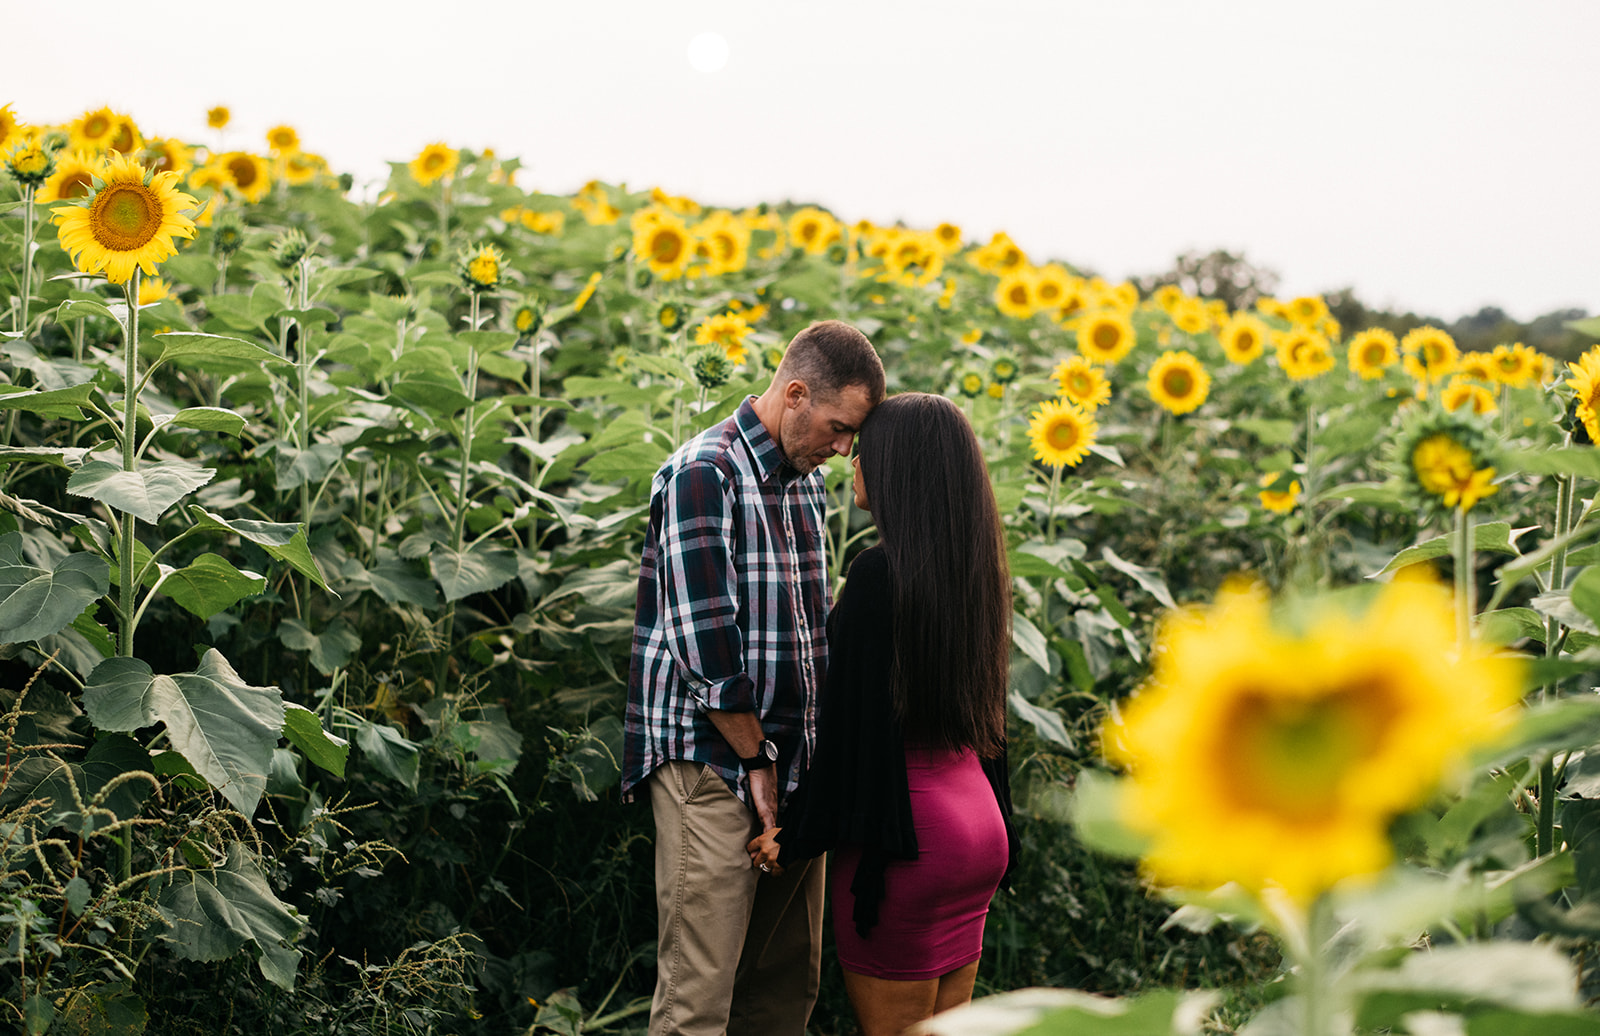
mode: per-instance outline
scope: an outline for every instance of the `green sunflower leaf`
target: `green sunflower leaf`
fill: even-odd
[[[1516,555],[1520,553],[1515,540],[1538,527],[1525,527],[1514,529],[1506,522],[1489,522],[1473,526],[1475,550]],[[1401,551],[1384,568],[1367,578],[1378,579],[1411,565],[1428,561],[1452,554],[1453,533],[1427,540]]]
[[[54,634],[69,626],[110,589],[109,566],[103,557],[87,552],[69,553],[46,569],[26,558],[21,533],[11,532],[0,537],[0,643],[23,643]]]
[[[82,464],[67,481],[68,494],[96,499],[117,510],[131,514],[145,522],[155,523],[166,509],[213,479],[217,472],[185,460],[174,460],[150,464],[131,472],[112,462],[97,460]]]

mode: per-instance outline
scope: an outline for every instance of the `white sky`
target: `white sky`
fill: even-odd
[[[211,143],[203,111],[219,103],[234,110],[227,146],[263,150],[266,127],[286,121],[337,169],[373,180],[435,139],[523,158],[522,186],[567,193],[591,178],[664,189],[727,207],[787,199],[822,202],[847,221],[957,222],[975,240],[1005,228],[1039,263],[1054,257],[1116,277],[1164,270],[1181,250],[1228,247],[1281,274],[1283,295],[1354,287],[1365,302],[1452,318],[1494,303],[1522,320],[1567,305],[1600,312],[1599,2],[1595,0],[1099,0],[461,0],[446,4],[336,0],[134,8],[104,0],[10,5],[4,95],[25,122],[62,122],[103,103],[133,115],[145,131]],[[720,33],[730,46],[727,66],[711,74],[690,67],[688,42],[703,31]]]

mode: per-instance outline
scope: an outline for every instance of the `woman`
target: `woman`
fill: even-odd
[[[893,1036],[911,1024],[971,999],[989,901],[1015,856],[1004,742],[1011,596],[998,510],[977,439],[958,406],[941,396],[909,392],[886,400],[864,421],[854,462],[854,502],[873,516],[881,543],[857,556],[827,625],[831,657],[820,707],[817,748],[810,771],[784,808],[781,826],[749,843],[753,864],[767,870],[835,848],[830,877],[836,947],[863,1036]]]

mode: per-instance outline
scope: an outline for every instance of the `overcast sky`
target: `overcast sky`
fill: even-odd
[[[1282,275],[1282,295],[1354,287],[1365,302],[1453,318],[1493,303],[1524,320],[1562,306],[1600,311],[1599,1],[1593,0],[831,0],[476,0],[440,4],[323,0],[132,9],[106,0],[10,5],[5,98],[25,122],[63,122],[102,104],[130,113],[147,132],[209,142],[204,110],[222,103],[235,113],[227,146],[265,150],[265,128],[286,121],[337,169],[371,181],[434,139],[522,158],[521,185],[566,194],[591,178],[690,195],[707,204],[738,207],[762,201],[821,201],[847,221],[957,222],[975,240],[1003,228],[1039,263],[1056,257],[1116,278],[1164,270],[1182,250],[1228,248]],[[690,42],[708,32],[726,41],[726,62],[714,72],[694,68],[720,52]]]

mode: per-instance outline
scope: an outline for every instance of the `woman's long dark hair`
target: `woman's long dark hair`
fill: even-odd
[[[906,392],[887,399],[872,411],[860,430],[858,452],[865,490],[890,570],[893,591],[895,643],[893,691],[896,708],[909,740],[949,748],[969,747],[985,758],[999,754],[1004,744],[1010,639],[1011,591],[1002,529],[996,501],[978,440],[963,412],[944,396]]]

